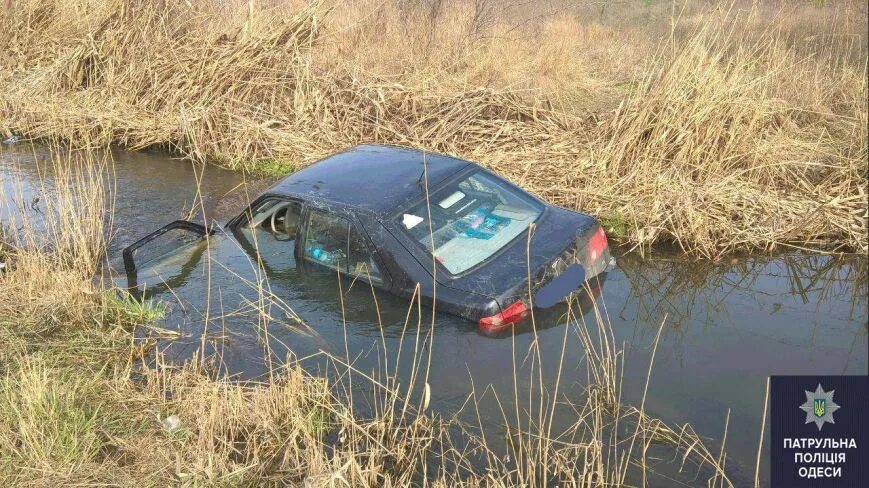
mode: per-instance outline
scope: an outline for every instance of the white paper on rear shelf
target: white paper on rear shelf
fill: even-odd
[[[533,213],[525,209],[500,204],[494,209],[493,213],[505,217],[515,220],[526,220],[533,215]]]
[[[415,215],[409,214],[404,214],[402,222],[407,229],[411,229],[420,223],[424,220],[423,218]]]
[[[461,200],[465,197],[464,193],[460,191],[455,192],[439,202],[438,204],[440,207],[445,209],[450,207]]]

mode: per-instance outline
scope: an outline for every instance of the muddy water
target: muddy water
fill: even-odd
[[[615,269],[606,276],[600,292],[618,344],[625,346],[624,401],[639,404],[658,327],[664,324],[651,375],[646,411],[673,424],[690,423],[703,436],[720,440],[728,411],[727,463],[732,479],[742,486],[752,481],[767,376],[775,374],[867,374],[867,263],[865,258],[835,259],[818,255],[786,254],[773,257],[736,257],[719,263],[697,262],[660,250],[650,260],[622,254]],[[417,333],[422,344],[430,328],[431,310],[408,310],[408,302],[378,292],[376,306],[370,288],[295,261],[290,246],[263,232],[244,231],[246,239],[217,235],[208,244],[167,258],[146,271],[173,285],[169,292],[156,280],[147,295],[168,305],[169,313],[159,326],[181,334],[159,340],[159,349],[170,361],[187,359],[203,345],[221,358],[217,367],[240,378],[258,378],[291,356],[312,370],[334,368],[322,353],[350,359],[359,371],[376,374],[395,373],[408,384]],[[215,168],[198,169],[158,153],[115,152],[115,235],[108,252],[116,259],[123,246],[172,220],[185,217],[201,195],[207,218],[225,222],[261,184],[245,185],[240,175]],[[519,370],[517,385],[522,399],[536,386],[523,359],[535,336],[524,326],[514,338],[483,336],[472,323],[446,315],[436,315],[429,376],[433,410],[477,422],[475,413],[461,408],[473,386],[481,394],[480,411],[482,428],[496,432],[504,422],[492,391],[508,406],[514,394],[514,363]],[[539,345],[544,357],[544,383],[552,390],[561,353],[565,349],[560,389],[565,400],[580,398],[586,379],[583,350],[574,328],[565,326],[561,308],[537,317]],[[40,177],[41,152],[21,145],[0,152],[0,174],[5,198],[31,203],[34,197],[51,198],[52,176]],[[688,484],[704,485],[706,480],[691,470],[676,476]],[[256,240],[263,262],[259,273],[251,251],[241,243]],[[661,459],[654,469],[674,476],[673,464]],[[566,425],[573,419],[566,408],[556,422]],[[266,305],[271,320],[265,321],[256,310]],[[16,210],[5,209],[0,215],[7,220]],[[662,477],[654,485],[667,486],[673,483]],[[768,478],[765,453],[761,479]],[[274,299],[262,302],[263,291]],[[587,308],[582,318],[593,320]]]

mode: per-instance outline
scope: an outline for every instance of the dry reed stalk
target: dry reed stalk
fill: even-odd
[[[6,268],[0,278],[4,291],[0,304],[0,313],[4,321],[21,329],[22,334],[43,334],[68,323],[79,324],[102,309],[102,297],[92,280],[105,251],[111,217],[106,213],[107,195],[105,172],[107,162],[103,160],[83,160],[73,153],[55,157],[40,170],[52,173],[52,188],[48,188],[43,180],[36,196],[20,194],[6,195],[0,188],[0,209],[6,216],[5,226]]]

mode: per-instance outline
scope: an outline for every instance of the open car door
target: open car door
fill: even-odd
[[[207,244],[207,236],[214,234],[214,229],[189,221],[177,220],[155,231],[125,248],[122,253],[128,288],[134,296],[141,297],[143,293],[155,293],[181,284],[186,281],[186,277],[197,267]]]

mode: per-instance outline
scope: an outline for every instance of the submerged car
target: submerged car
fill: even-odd
[[[548,204],[473,162],[401,147],[363,144],[338,153],[285,177],[254,200],[247,209],[219,229],[242,241],[241,228],[263,228],[290,250],[296,261],[330,269],[408,299],[418,293],[422,302],[438,310],[473,320],[485,331],[499,331],[524,318],[532,307],[561,301],[591,279],[605,273],[612,261],[604,231],[594,217]],[[170,231],[185,233],[189,243],[215,231],[189,221],[176,221],[132,244],[122,252],[130,287],[137,287],[137,262],[148,245]]]

